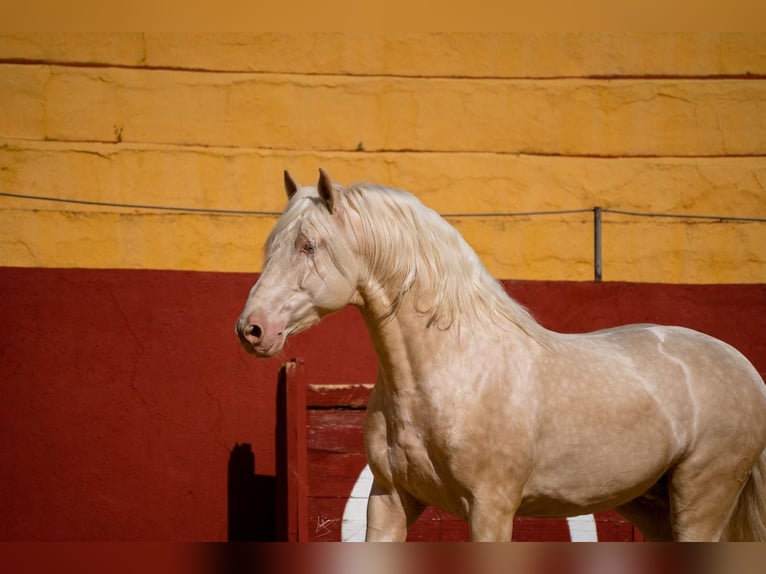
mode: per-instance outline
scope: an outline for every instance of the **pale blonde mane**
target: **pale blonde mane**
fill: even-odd
[[[455,228],[409,193],[377,186],[356,185],[341,191],[340,196],[344,204],[357,213],[362,226],[357,238],[370,264],[371,272],[380,280],[384,280],[394,292],[389,294],[393,302],[390,314],[395,313],[405,294],[410,292],[414,293],[416,309],[428,318],[428,325],[447,330],[461,319],[484,319],[500,325],[514,324],[538,341],[546,332],[522,306],[509,297],[500,283],[491,276],[477,255]]]

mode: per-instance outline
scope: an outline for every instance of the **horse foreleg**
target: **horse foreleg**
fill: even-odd
[[[424,506],[407,494],[396,490],[387,490],[376,480],[374,480],[368,501],[367,512],[367,520],[366,541],[406,541],[408,526],[417,519],[424,510]]]
[[[510,542],[513,534],[513,521],[518,504],[501,504],[496,500],[489,499],[485,501],[474,501],[471,505],[469,515],[469,526],[470,538],[472,542]]]

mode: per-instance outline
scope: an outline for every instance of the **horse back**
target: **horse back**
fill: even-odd
[[[564,377],[570,389],[582,392],[584,386],[590,387],[585,393],[608,409],[610,405],[617,410],[643,408],[646,416],[653,412],[678,435],[688,435],[693,429],[684,427],[702,423],[725,420],[728,426],[740,426],[766,433],[766,387],[758,372],[745,356],[729,344],[703,333],[683,327],[648,324],[635,324],[578,335],[564,335],[560,345],[561,359],[572,367]],[[698,438],[689,436],[689,441]]]

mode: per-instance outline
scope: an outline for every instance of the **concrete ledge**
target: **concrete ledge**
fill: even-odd
[[[0,139],[0,189],[18,193],[105,202],[259,211],[281,211],[285,205],[281,172],[288,168],[300,184],[315,185],[319,166],[324,168],[338,184],[348,185],[359,182],[377,183],[410,191],[439,213],[489,213],[601,207],[640,211],[740,216],[766,216],[766,157],[664,158],[607,158],[544,156],[486,153],[390,152],[386,153],[278,151],[259,149],[161,145],[46,142]],[[62,209],[62,204],[0,198],[0,206],[24,209]],[[69,206],[71,210],[107,209],[103,207]]]
[[[439,79],[206,73],[108,68],[34,67],[0,64],[0,79],[10,86],[20,86],[0,117],[0,135],[27,139],[257,147],[288,150],[342,151],[460,151],[615,156],[765,155],[766,149],[766,81],[740,80],[521,80]]]
[[[315,73],[328,74],[519,78],[603,76],[705,76],[766,74],[766,39],[763,34],[729,33],[454,33],[285,33],[3,33],[0,37],[0,59],[19,59],[63,63],[93,63],[103,65],[246,72]]]

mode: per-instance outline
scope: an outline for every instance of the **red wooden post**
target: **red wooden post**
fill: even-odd
[[[281,540],[292,542],[308,541],[307,437],[306,404],[306,385],[301,381],[302,361],[294,359],[282,365],[278,386],[278,407],[276,443],[278,494],[278,535]]]

